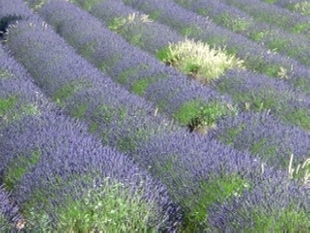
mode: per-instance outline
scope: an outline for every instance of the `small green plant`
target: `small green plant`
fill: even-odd
[[[83,116],[86,112],[88,108],[86,104],[79,104],[77,105],[76,105],[74,109],[72,111],[72,115],[77,118],[82,118]]]
[[[308,1],[302,1],[304,2],[300,2],[295,4],[290,4],[288,8],[293,11],[299,12],[301,14],[306,16],[310,16],[310,2]]]
[[[177,121],[181,123],[181,125],[185,125],[189,128],[190,132],[197,132],[203,134],[207,133],[208,129],[216,127],[216,121],[220,118],[229,115],[233,115],[237,114],[237,109],[229,105],[225,105],[224,103],[216,102],[205,103],[200,100],[192,100],[194,101],[189,101],[183,104],[176,113],[173,114],[173,116]]]
[[[143,64],[138,64],[140,65],[135,66],[125,69],[116,77],[116,81],[121,84],[126,84],[130,83],[131,77],[135,76],[140,72],[138,71],[144,70],[148,70],[149,67],[148,66]]]
[[[241,124],[239,125],[230,127],[226,127],[224,132],[220,134],[219,135],[219,140],[224,143],[228,145],[232,145],[237,146],[235,145],[236,139],[237,137],[242,134],[242,133],[246,126],[245,124]]]
[[[186,125],[190,123],[192,119],[199,115],[199,110],[202,105],[202,103],[201,101],[197,101],[194,100],[186,102],[178,109],[178,111],[173,114],[173,117],[182,125]]]
[[[250,34],[250,38],[253,40],[258,42],[264,39],[270,32],[269,30],[262,30],[264,31],[259,31],[251,32]]]
[[[227,69],[238,68],[243,68],[243,61],[238,59],[233,55],[228,55],[224,49],[218,48],[210,48],[209,45],[199,41],[190,40],[186,39],[185,41],[179,42],[175,44],[169,44],[169,46],[158,51],[157,56],[159,59],[168,65],[171,65],[187,75],[196,79],[204,83],[207,83],[211,80],[218,77],[224,73]]]
[[[229,114],[229,112],[231,112],[228,107],[223,105],[223,104],[218,103],[214,102],[216,103],[211,103],[204,106],[200,107],[199,112],[190,122],[188,125],[190,132],[196,131],[197,132],[203,134],[207,133],[208,129],[217,127],[216,126],[216,121],[220,118],[224,116]]]
[[[143,95],[150,84],[151,84],[156,81],[156,77],[144,77],[144,78],[137,80],[132,86],[132,88],[131,88],[134,93],[140,96],[144,96]]]
[[[203,31],[201,28],[195,25],[189,25],[191,26],[186,25],[180,29],[179,33],[183,36],[187,38],[188,37],[199,37]]]
[[[13,227],[11,223],[9,221],[4,215],[0,214],[0,231],[3,232],[10,232],[11,229],[12,231],[12,227]]]
[[[17,97],[16,96],[12,96],[12,97],[5,98],[1,98],[0,101],[0,115],[1,117],[9,110],[14,106],[17,100]]]
[[[121,32],[123,28],[126,24],[132,24],[136,22],[140,22],[147,23],[153,22],[152,18],[151,20],[149,16],[150,15],[140,13],[136,12],[138,13],[133,13],[129,15],[126,17],[116,17],[111,20],[108,25],[109,29],[110,29],[117,32]]]
[[[48,2],[48,0],[39,0],[35,1],[35,4],[30,7],[35,11],[38,11],[44,4]]]
[[[7,70],[4,70],[0,69],[0,79],[4,80],[10,77],[11,76],[12,76],[11,72]]]
[[[237,32],[244,31],[248,29],[250,25],[250,22],[243,19],[239,17],[234,16],[228,13],[223,13],[215,19],[215,22],[228,28],[235,32]]]
[[[113,31],[117,32],[121,31],[121,30],[126,23],[126,18],[122,17],[114,17],[108,24],[108,28]]]
[[[310,158],[306,159],[302,164],[298,164],[296,168],[293,168],[293,161],[294,155],[292,154],[291,153],[288,168],[288,177],[291,179],[296,179],[300,181],[304,185],[310,183]]]
[[[289,111],[281,117],[284,121],[297,125],[304,129],[309,130],[310,128],[310,120],[309,109],[305,108],[300,108],[293,111]]]
[[[298,23],[293,26],[290,30],[291,32],[299,34],[301,33],[305,33],[310,30],[310,23],[308,22],[306,23]]]

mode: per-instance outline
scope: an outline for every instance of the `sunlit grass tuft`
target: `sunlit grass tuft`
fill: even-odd
[[[251,22],[245,20],[240,17],[234,16],[229,13],[226,12],[222,14],[215,18],[215,22],[228,28],[235,32],[238,32],[245,31],[251,26]]]
[[[304,2],[300,2],[295,4],[290,4],[288,7],[289,9],[293,11],[298,12],[303,15],[308,16],[310,16],[310,2],[308,1],[302,1]]]
[[[308,185],[306,184],[310,183],[310,158],[306,159],[302,164],[298,164],[296,168],[293,168],[293,162],[294,156],[295,155],[291,154],[288,168],[288,177],[291,179],[296,179],[302,182],[303,185]]]
[[[169,46],[162,49],[158,51],[157,56],[159,59],[168,65],[174,66],[177,69],[189,76],[195,79],[204,83],[207,83],[211,80],[218,77],[224,73],[228,69],[239,68],[243,68],[243,61],[237,58],[233,55],[229,55],[224,48],[211,48],[208,44],[203,42],[186,39],[185,41],[179,42],[175,44],[170,43]]]
[[[121,30],[126,24],[129,24],[137,22],[149,23],[154,21],[151,19],[150,19],[149,15],[140,13],[133,13],[131,14],[130,14],[126,17],[116,17],[111,20],[108,25],[109,29],[110,29],[117,32]]]

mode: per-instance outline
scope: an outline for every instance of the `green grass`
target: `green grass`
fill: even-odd
[[[35,104],[30,103],[24,104],[20,104],[19,108],[15,107],[19,104],[17,104],[20,99],[17,95],[13,95],[12,96],[4,98],[0,98],[0,117],[3,122],[7,125],[8,125],[12,122],[18,120],[23,116],[28,115],[40,115],[41,112]]]
[[[295,24],[291,29],[290,27],[290,32],[298,34],[305,33],[310,30],[310,23],[299,23]]]
[[[310,16],[310,3],[308,1],[304,1],[302,2],[293,4],[289,4],[288,7],[288,9],[294,12],[298,12],[303,15],[306,16]]]
[[[277,2],[277,0],[264,0],[266,3],[273,4]]]
[[[216,78],[223,74],[227,69],[239,68],[242,69],[243,67],[243,61],[238,59],[233,55],[228,54],[225,49],[219,48],[212,48],[207,44],[200,41],[196,42],[193,40],[189,40],[187,39],[183,41],[172,45],[170,42],[169,46],[162,49],[158,51],[156,55],[158,59],[167,64],[173,66],[180,71],[189,76],[203,83],[207,83],[211,80]]]
[[[236,32],[246,31],[251,25],[251,22],[247,21],[243,19],[232,15],[226,12],[227,13],[223,13],[215,18],[214,21],[218,24],[228,28],[233,31]]]
[[[184,27],[182,27],[179,31],[180,35],[184,36],[186,38],[195,37],[199,37],[203,32],[203,30],[199,27],[195,25],[191,26],[189,25],[184,25]]]
[[[132,85],[131,89],[133,92],[134,93],[140,96],[143,96],[145,92],[149,86],[149,85],[153,83],[158,79],[155,77],[145,77],[143,78],[138,80]]]
[[[10,71],[4,69],[0,69],[0,79],[4,80],[9,78],[9,77],[13,76]]]
[[[186,102],[180,107],[178,111],[173,114],[173,118],[177,120],[181,125],[185,125],[189,127],[190,131],[195,131],[197,130],[203,134],[207,133],[208,129],[216,127],[216,121],[222,117],[236,114],[237,113],[235,109],[231,109],[223,103],[217,102],[213,102],[205,103],[200,100],[194,100]]]
[[[291,154],[288,166],[288,176],[290,179],[294,179],[302,183],[302,185],[306,185],[306,184],[310,183],[310,157],[304,161],[305,162],[299,164],[295,167],[293,166],[293,162],[294,156],[295,155]]]
[[[15,104],[16,104],[17,98],[16,96],[12,96],[10,97],[4,98],[0,98],[0,116],[3,117],[5,113],[6,113],[11,109],[12,109]]]

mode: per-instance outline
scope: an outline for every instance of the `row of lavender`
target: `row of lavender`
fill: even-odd
[[[240,72],[231,71],[227,73],[216,82],[219,90],[231,94],[240,103],[245,105],[245,101],[257,108],[268,109],[280,119],[291,118],[291,122],[295,120],[296,124],[300,123],[305,128],[309,127],[307,120],[309,105],[308,97],[299,94],[283,82],[273,80],[267,77],[244,71]],[[166,28],[154,23],[148,24],[142,24],[138,22],[131,24],[131,29],[135,26],[135,30],[126,30],[126,35],[133,35],[139,31],[143,32],[143,38],[150,39],[151,33],[154,32],[150,41],[145,40],[143,44],[145,48],[156,45],[156,40],[158,34],[162,35],[160,38],[163,42],[167,34],[163,33],[165,31],[173,33]],[[54,17],[55,24],[66,26],[56,20],[71,14],[71,19],[74,19],[74,10],[70,11],[67,9],[75,7],[69,7],[69,4],[61,2],[53,2],[43,7],[40,11],[48,22],[52,22]],[[263,145],[256,147],[255,140],[262,144],[264,132],[269,132],[268,134],[275,139],[265,141],[273,144],[276,138],[284,138],[280,136],[286,131],[285,135],[289,134],[290,129],[295,127],[285,126],[286,130],[276,133],[278,131],[269,131],[267,125],[260,130],[254,131],[262,135],[254,137],[250,135],[251,130],[244,134],[244,138],[241,142],[247,137],[249,142],[245,144],[247,149],[254,148],[252,153],[266,154],[261,150]],[[273,155],[281,161],[283,161],[279,163],[287,165],[288,159],[284,159],[292,152],[296,153],[302,158],[308,154],[306,146],[287,144],[276,143],[279,147],[269,146],[275,148]],[[97,12],[101,12],[101,16],[109,14],[112,17],[117,17],[121,14],[126,15],[135,11],[115,1],[106,1],[98,7],[94,8]],[[307,137],[307,133],[297,128],[296,129],[299,133],[293,134],[297,137],[295,140],[301,142],[298,138]],[[234,139],[224,139],[228,144],[233,140],[238,145],[237,134]],[[292,114],[301,113],[303,108],[306,111],[298,117],[293,118]],[[239,129],[241,135],[243,131],[250,128],[250,122],[248,127],[244,127],[244,130]],[[92,22],[90,17],[88,17],[87,23]],[[83,12],[78,11],[78,15],[84,15]],[[100,47],[98,44],[98,48],[106,49],[106,47]],[[129,53],[124,53],[125,58]],[[96,33],[101,32],[97,28]],[[232,119],[239,121],[237,117]],[[298,148],[305,148],[304,150],[296,149]],[[81,20],[78,24],[83,24]],[[287,146],[285,150],[283,144]],[[271,153],[266,148],[266,152]],[[160,30],[162,33],[156,33]],[[109,9],[108,13],[105,9]],[[53,14],[50,12],[58,12]],[[61,13],[62,17],[58,17]],[[169,42],[165,41],[166,45]],[[108,21],[110,19],[104,18]],[[71,28],[67,26],[68,30]]]
[[[46,22],[53,26],[56,32],[64,38],[71,45],[76,49],[78,53],[102,71],[110,76],[127,89],[155,103],[159,108],[160,112],[164,112],[185,125],[195,116],[195,112],[191,113],[191,116],[184,116],[186,111],[182,111],[188,104],[196,105],[196,113],[199,108],[212,102],[216,102],[226,107],[227,104],[232,104],[232,100],[227,96],[195,82],[191,81],[184,75],[177,72],[173,69],[164,65],[152,56],[141,50],[128,44],[125,40],[109,30],[96,19],[74,5],[61,1],[57,1],[44,5],[39,12]]]
[[[251,110],[270,109],[272,113],[282,120],[306,129],[310,127],[309,109],[310,105],[309,98],[282,80],[275,80],[263,75],[259,75],[248,71],[232,71],[225,74],[213,83],[215,88],[210,88],[223,94],[229,94],[239,106],[240,109],[245,108],[245,104],[249,105]],[[96,21],[92,17],[72,6],[61,2],[52,2],[42,7],[39,13],[47,22],[56,28],[61,26],[62,29],[57,32],[71,42],[72,28],[77,28],[73,25],[79,25],[79,31],[84,31],[86,34],[79,34],[71,45],[78,49],[82,44],[78,43],[80,38],[87,37],[92,38],[92,45],[108,54],[107,46],[100,43],[101,40],[109,41],[112,34],[114,43],[119,41],[123,46],[116,47],[112,54],[121,54],[126,61],[135,59],[138,54],[145,55],[136,51],[128,52],[123,49],[127,44],[111,33],[106,33],[107,29],[103,28],[100,24],[92,30],[89,29],[89,24]],[[170,29],[166,26],[153,22],[144,22],[138,17],[130,22],[123,24],[117,31],[131,43],[139,34],[139,39],[134,45],[139,46],[143,49],[156,55],[156,52],[172,42],[181,41],[182,37]],[[133,14],[137,11],[126,6],[120,1],[104,1],[93,6],[90,13],[103,20],[107,26],[116,19],[126,18],[129,14]],[[91,62],[97,65],[100,59],[93,54]],[[157,88],[150,86],[149,91],[158,96]],[[168,76],[167,80],[171,80],[172,84],[179,86],[175,80]],[[116,73],[111,73],[112,76],[118,77]],[[70,20],[66,18],[70,14]],[[81,14],[85,20],[81,20]],[[130,79],[128,80],[134,82],[134,80]],[[112,47],[108,46],[109,50]],[[121,67],[123,65],[117,64]],[[154,100],[154,98],[149,99]]]
[[[254,0],[248,1],[243,0],[239,1],[235,0],[229,1],[231,0],[221,0],[221,2],[224,2],[232,6],[234,6],[246,12],[251,15],[258,20],[262,22],[265,22],[273,24],[289,32],[299,34],[304,34],[309,40],[309,33],[310,27],[309,22],[309,18],[301,15],[297,13],[291,12],[290,10],[271,4],[258,0]]]
[[[265,23],[255,20],[255,18],[247,14],[243,11],[237,8],[230,6],[223,2],[217,1],[209,1],[207,2],[202,0],[198,1],[189,1],[173,0],[177,3],[189,10],[201,15],[208,17],[219,25],[227,28],[239,34],[241,34],[273,51],[279,52],[284,55],[286,55],[295,59],[306,65],[310,65],[309,61],[310,49],[309,42],[310,44],[309,38],[306,38],[304,35],[291,33],[277,27],[269,23]],[[274,8],[270,10],[274,13]]]
[[[299,111],[292,111],[294,108],[298,110],[302,106],[306,109],[308,106],[306,101],[302,102],[303,98],[307,100],[305,96],[299,95],[294,91],[289,89],[285,84],[281,84],[280,82],[274,83],[267,78],[263,79],[264,83],[259,81],[264,76],[259,76],[259,78],[255,79],[246,72],[241,75],[232,71],[221,79],[221,85],[229,85],[224,80],[233,80],[229,86],[232,89],[231,94],[237,94],[245,96],[245,92],[253,95],[251,96],[261,100],[256,102],[257,107],[258,105],[267,101],[262,101],[268,92],[273,96],[269,96],[273,103],[278,105],[280,107],[271,108],[275,113],[279,108],[280,112],[278,115],[289,116],[291,112],[295,113]],[[87,17],[86,13],[81,11],[69,3],[61,1],[54,1],[47,4],[42,7],[42,12],[51,11],[56,13],[52,14],[47,14],[46,18],[52,18],[55,14],[55,21],[64,28],[65,27],[63,18],[67,15],[70,15],[71,20],[68,21],[72,22],[76,17],[74,11],[75,9],[77,11],[79,16]],[[270,141],[270,145],[275,144],[270,147],[278,147],[279,150],[273,154],[274,159],[279,159],[278,164],[288,165],[288,157],[290,153],[294,153],[300,162],[306,158],[308,146],[301,146],[297,143],[285,143],[286,147],[284,147],[280,142],[274,143],[276,140],[266,140]],[[271,122],[276,122],[275,124],[280,130],[279,134],[274,134],[272,138],[276,138],[280,135],[287,135],[291,128],[295,129],[296,134],[291,134],[288,141],[300,142],[299,138],[307,135],[307,133],[297,127],[285,126],[277,120],[272,119],[272,117],[268,116]],[[255,146],[255,141],[261,141],[264,135],[268,135],[262,132],[268,132],[270,138],[275,131],[269,131],[267,125],[263,127],[264,120],[260,120],[261,124],[260,126],[262,130],[258,131],[259,136],[255,137],[247,137],[252,138],[245,148],[256,148],[253,152],[254,155],[260,151],[262,156],[263,154],[260,147]],[[255,114],[258,118],[265,119],[264,114],[260,114],[244,113],[241,118]],[[238,82],[241,83],[242,80],[245,84],[239,86],[241,87],[238,92]],[[89,15],[87,22],[90,25],[92,21]],[[234,118],[230,118],[238,122],[239,115]],[[108,8],[112,11],[114,9],[110,6],[106,6],[105,9]],[[240,125],[239,134],[247,130],[242,130]],[[232,143],[228,138],[224,140],[230,144]],[[99,46],[103,50],[109,47]],[[97,32],[101,32],[97,26],[96,29]],[[79,24],[83,24],[83,21],[79,21]],[[250,130],[244,135],[250,134]],[[240,75],[243,77],[241,81]],[[223,122],[227,121],[223,118]],[[63,14],[64,11],[68,14]],[[121,55],[126,56],[126,53]],[[249,89],[249,92],[244,90]],[[258,80],[257,83],[253,81]],[[225,126],[221,129],[224,130]],[[89,37],[93,38],[92,35]],[[269,105],[268,107],[273,107]]]
[[[150,204],[156,203],[159,219],[149,219],[157,228],[171,228],[177,221],[169,223],[169,216],[178,215],[177,211],[169,199],[165,188],[159,181],[154,181],[134,164],[132,160],[115,150],[108,147],[103,147],[100,141],[89,134],[85,125],[78,121],[68,118],[63,112],[50,102],[32,82],[32,77],[10,57],[6,53],[1,47],[1,116],[0,134],[1,168],[1,183],[3,182],[4,188],[12,192],[10,199],[15,201],[11,204],[5,196],[1,199],[1,207],[9,220],[19,223],[24,221],[29,231],[32,227],[38,230],[40,220],[44,215],[49,216],[46,224],[53,220],[59,220],[59,213],[72,202],[77,202],[85,197],[86,193],[91,189],[104,193],[105,177],[109,177],[112,182],[118,181],[129,188],[128,198],[140,190],[143,194],[145,201]],[[18,204],[25,218],[24,220],[18,215],[13,214],[17,211],[10,207],[14,202]],[[89,211],[82,205],[78,207],[81,212]],[[59,222],[53,222],[45,227],[56,226]],[[99,201],[93,198],[88,205]]]
[[[181,34],[194,39],[204,41],[211,45],[217,46],[226,47],[228,51],[236,55],[244,60],[246,68],[273,77],[281,78],[283,71],[285,71],[286,81],[296,89],[300,89],[309,94],[309,78],[310,76],[309,69],[293,59],[271,52],[267,49],[242,35],[233,32],[227,29],[218,26],[210,20],[198,15],[183,8],[170,0],[162,0],[159,2],[132,0],[124,0],[123,2],[139,11],[150,15],[150,18],[167,25]],[[100,1],[93,9],[100,9],[100,5],[104,2]]]
[[[207,137],[200,137],[196,135],[191,135],[182,130],[175,127],[174,131],[164,126],[165,120],[159,116],[155,117],[139,111],[135,116],[125,115],[119,119],[117,114],[110,116],[112,110],[129,105],[134,110],[140,105],[136,98],[136,103],[131,105],[124,101],[118,101],[123,92],[130,101],[130,94],[120,88],[116,89],[112,82],[105,82],[105,85],[101,85],[102,79],[109,80],[109,78],[100,74],[100,79],[93,78],[98,72],[91,66],[78,57],[48,26],[44,25],[40,19],[32,18],[27,21],[22,20],[9,30],[6,45],[10,48],[12,53],[27,69],[44,92],[51,97],[68,81],[74,79],[70,74],[77,75],[79,72],[84,82],[72,93],[78,97],[53,98],[69,115],[79,117],[88,123],[88,129],[101,137],[104,132],[103,141],[110,145],[115,145],[120,148],[126,145],[131,144],[127,149],[144,168],[148,168],[151,174],[161,179],[168,187],[171,197],[180,204],[187,216],[189,230],[196,227],[199,222],[204,227],[209,226],[215,228],[227,229],[260,227],[258,222],[248,222],[243,213],[252,207],[258,208],[257,216],[263,215],[267,208],[272,207],[273,221],[278,221],[280,225],[287,219],[282,219],[280,215],[282,208],[286,209],[288,214],[297,211],[303,218],[303,211],[300,206],[307,208],[308,200],[304,199],[303,189],[288,181],[285,174],[281,172],[274,174],[266,167],[262,173],[260,160],[247,153],[241,153],[225,146],[213,139],[211,135]],[[86,110],[80,107],[80,102],[87,98],[93,89],[89,87],[92,83],[96,83],[95,91],[89,101],[84,104],[84,108],[87,108],[98,99],[102,103],[106,103],[105,107],[95,118],[87,117]],[[99,97],[106,93],[106,98],[111,94],[111,90],[118,91],[118,95],[112,95],[116,103],[114,109],[110,109],[106,99]],[[123,144],[115,143],[110,135],[116,130],[114,139],[122,136],[120,132],[127,132],[127,142]],[[227,215],[226,209],[235,208],[239,210],[235,217]],[[132,128],[140,121],[146,121],[142,131]],[[219,201],[224,204],[216,207],[212,204]],[[70,106],[77,107],[79,111],[70,111]],[[83,76],[83,67],[90,72]],[[223,187],[228,186],[233,188],[223,191]],[[115,120],[115,125],[105,123]],[[289,206],[297,201],[300,205]],[[286,190],[285,184],[289,184],[290,189]],[[267,197],[260,200],[256,197],[263,196]],[[63,141],[63,139],[55,137],[57,141]],[[146,128],[151,122],[153,127]],[[274,189],[281,190],[275,194]],[[125,123],[124,118],[131,120]],[[269,197],[272,192],[275,196]],[[236,225],[234,218],[238,220]],[[103,122],[106,127],[102,127]],[[209,186],[213,188],[211,192]],[[245,191],[245,195],[240,195]],[[292,226],[296,223],[292,222]]]

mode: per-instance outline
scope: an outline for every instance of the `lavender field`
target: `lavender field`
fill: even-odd
[[[140,232],[310,232],[310,2],[298,0],[51,0],[0,0],[0,232],[102,232],[107,233]]]

